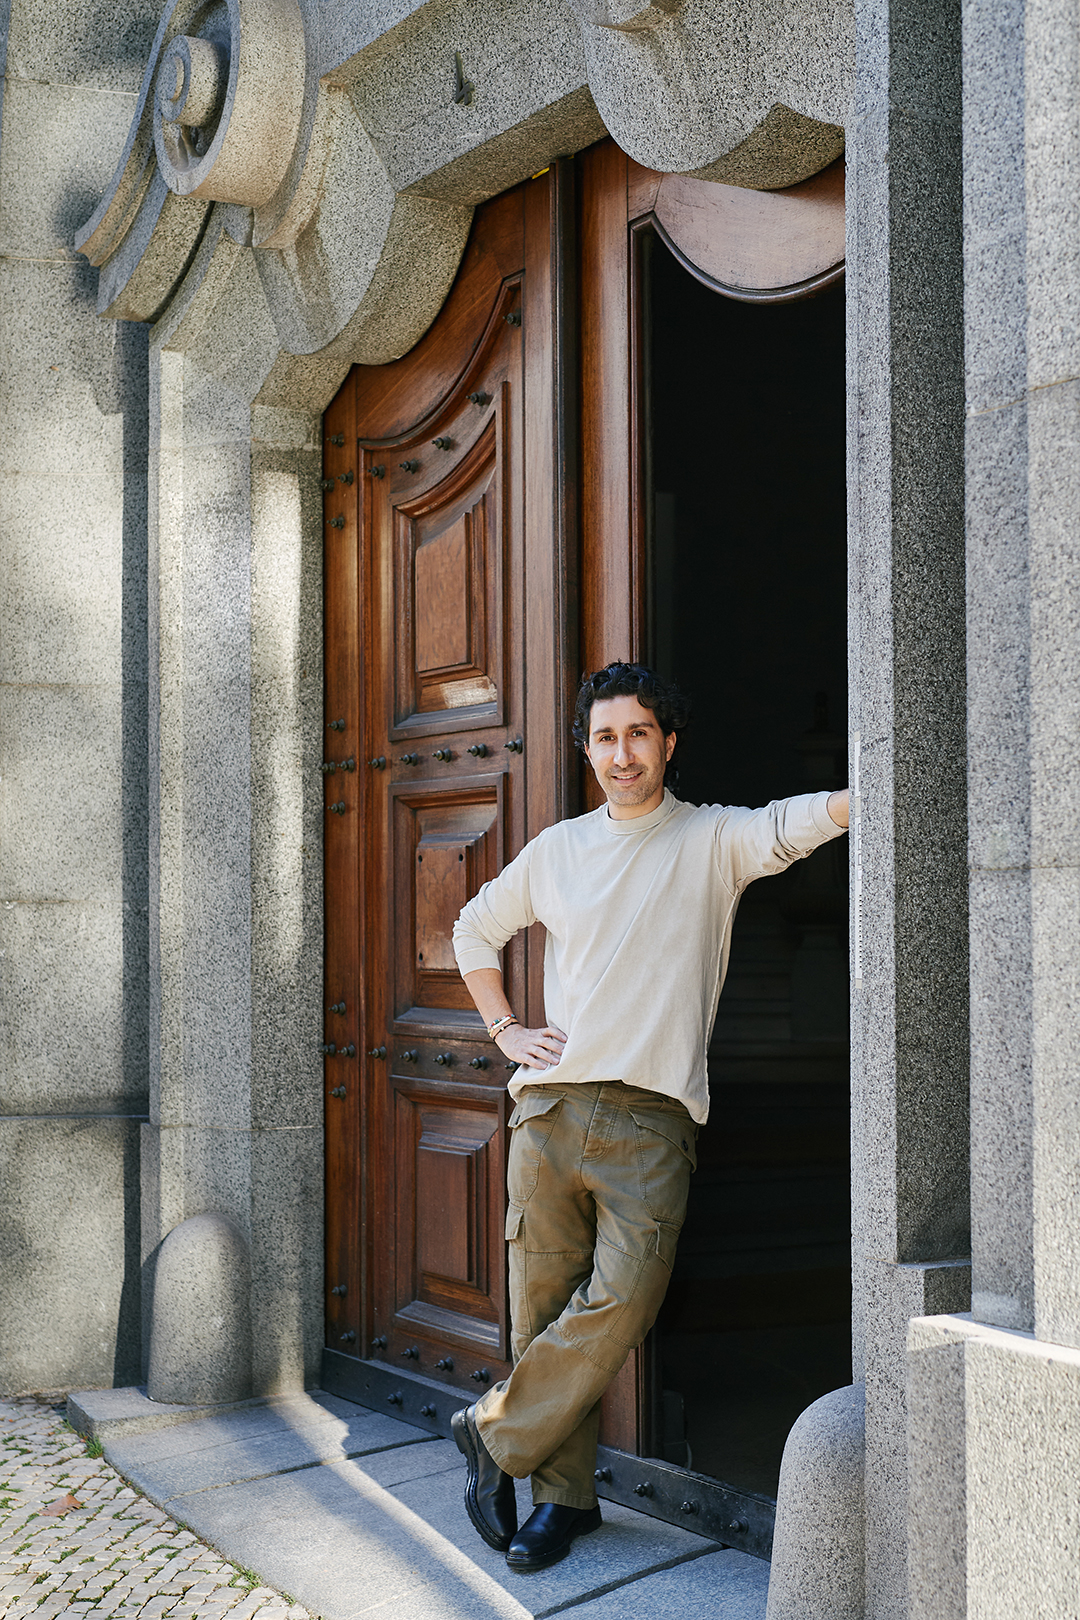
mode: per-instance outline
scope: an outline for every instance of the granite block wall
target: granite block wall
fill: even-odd
[[[949,1297],[955,1310],[967,1305],[969,1237],[968,1174],[968,1007],[965,738],[960,13],[955,1],[860,0],[856,6],[857,86],[854,120],[848,129],[848,256],[850,679],[857,829],[854,933],[852,1158],[856,1376],[866,1379],[867,1615],[879,1620],[907,1613],[906,1329],[922,1298]]]
[[[1075,198],[1080,166],[1080,20],[1068,5],[963,0],[968,756],[970,894],[972,1313],[912,1323],[909,1344],[912,1616],[988,1620],[1019,1614],[1066,1620],[1080,1603],[1076,1491],[1071,1468],[1080,1391],[1078,1253],[1080,1122],[1076,1100],[1077,1000],[1075,982],[1080,936],[1077,744],[1080,739],[1078,544],[1080,421],[1080,271]]]
[[[912,1462],[911,1543],[911,1620],[1010,1620],[1019,1614],[1037,1620],[1071,1620],[1080,1598],[1080,1569],[1076,1556],[1080,1511],[1073,1460],[1080,1437],[1080,1351],[1035,1341],[1029,1333],[992,1327],[949,1315],[912,1322],[909,1337],[910,1388],[909,1429]]]
[[[1076,811],[1080,788],[1080,599],[1077,515],[1080,510],[1080,250],[1076,238],[1076,187],[1080,174],[1080,19],[1068,5],[965,3],[965,255],[970,294],[966,308],[970,859],[972,875],[973,1130],[972,1134],[973,1306],[976,1318],[1063,1345],[1080,1346],[1080,1200],[1074,1175],[1080,1148],[1074,1065],[1080,1031],[1076,979],[1080,934],[1080,840]]]
[[[147,1109],[146,574],[147,333],[100,322],[95,313],[96,276],[73,252],[71,232],[105,185],[126,130],[157,15],[148,7],[83,3],[49,9],[14,0],[8,20],[0,118],[0,1235],[0,1391],[129,1380],[139,1365],[138,1122]]]

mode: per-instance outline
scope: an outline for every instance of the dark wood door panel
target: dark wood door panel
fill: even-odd
[[[365,753],[386,763],[369,774],[365,983],[371,1038],[390,1058],[369,1064],[366,1082],[371,1130],[366,1158],[378,1239],[370,1245],[374,1345],[450,1374],[456,1348],[474,1371],[504,1369],[508,1330],[503,1227],[505,1200],[505,1070],[492,1067],[490,1043],[455,964],[451,931],[463,905],[525,840],[525,756],[519,743],[525,673],[520,630],[524,609],[524,413],[522,311],[525,292],[520,261],[494,291],[468,363],[449,393],[389,444],[363,446],[374,469],[366,499],[366,535],[371,580],[364,661],[367,702]],[[523,980],[525,941],[507,951],[507,982],[518,991]],[[370,440],[365,413],[357,410],[357,432]]]
[[[487,1037],[456,966],[451,933],[463,905],[502,868],[505,847],[504,794],[505,773],[469,780],[393,785],[394,911],[390,924],[394,942],[395,980],[394,1007],[395,1027],[434,1012],[467,1012],[464,1030]]]
[[[502,718],[506,691],[501,614],[506,563],[500,492],[497,412],[491,415],[472,449],[430,492],[395,504],[396,621],[401,630],[397,639],[395,709],[392,738],[403,738],[418,720],[453,732],[464,722],[487,723]]]
[[[504,1205],[505,1160],[502,1145],[504,1099],[496,1093],[480,1099],[461,1094],[453,1086],[394,1079],[397,1206],[395,1212],[395,1293],[392,1332],[421,1334],[439,1347],[451,1337],[458,1345],[501,1362],[506,1360]]]
[[[398,1020],[389,1046],[394,1073],[438,1081],[450,1074],[463,1078],[470,1088],[470,1095],[483,1096],[488,1090],[505,1088],[511,1067],[498,1050],[489,1043],[482,1023],[475,1013],[473,1025],[464,1026],[464,1020],[454,1024],[441,1013],[420,1014],[417,1009],[410,1009],[410,1018]],[[463,1080],[457,1079],[459,1091]]]

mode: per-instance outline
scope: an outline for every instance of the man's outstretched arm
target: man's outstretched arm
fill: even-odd
[[[542,1069],[559,1063],[566,1035],[554,1027],[528,1029],[513,1023],[496,1036],[496,1044],[509,1060]],[[513,1012],[506,996],[502,973],[498,968],[478,968],[462,974],[465,984],[486,1025],[490,1026]]]
[[[849,789],[832,792],[827,802],[827,808],[829,816],[837,825],[845,828],[849,827]]]

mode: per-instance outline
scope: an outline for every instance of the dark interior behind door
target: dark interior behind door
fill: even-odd
[[[652,233],[641,238],[645,371],[645,453],[650,657],[694,699],[694,720],[681,749],[679,796],[690,801],[758,805],[789,794],[843,786],[846,754],[844,282],[813,297],[774,305],[725,299],[690,276]],[[657,1434],[665,1457],[743,1489],[775,1497],[783,1441],[798,1414],[819,1395],[850,1381],[849,1116],[847,998],[847,848],[841,839],[781,875],[749,886],[737,916],[730,970],[710,1048],[711,1117],[704,1131],[674,1278],[656,1333]]]

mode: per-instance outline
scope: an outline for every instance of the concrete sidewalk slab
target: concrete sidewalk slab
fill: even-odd
[[[377,1451],[431,1442],[430,1434],[392,1418],[354,1406],[343,1416],[321,1404],[330,1399],[340,1408],[350,1404],[322,1395],[278,1402],[273,1410],[257,1413],[249,1410],[201,1420],[178,1429],[150,1432],[116,1441],[123,1448],[124,1472],[153,1500],[263,1477]]]
[[[574,1609],[574,1620],[684,1620],[765,1620],[770,1564],[733,1549],[722,1549],[692,1562],[637,1579],[630,1587],[622,1586],[601,1596],[587,1600]]]
[[[463,1458],[458,1469],[402,1484],[393,1493],[430,1527],[472,1557],[534,1615],[547,1614],[582,1601],[584,1596],[638,1579],[644,1573],[696,1558],[714,1550],[717,1543],[613,1503],[602,1502],[603,1525],[601,1529],[575,1542],[570,1557],[552,1567],[526,1576],[509,1570],[504,1556],[487,1548],[476,1535],[462,1510],[465,1468]],[[519,1522],[533,1510],[527,1482],[519,1484]]]
[[[409,1620],[528,1620],[579,1609],[595,1620],[623,1618],[631,1601],[634,1620],[677,1614],[731,1620],[764,1620],[768,1566],[692,1533],[605,1501],[603,1527],[578,1541],[564,1562],[526,1577],[509,1571],[503,1556],[486,1547],[469,1524],[462,1503],[464,1462],[453,1443],[336,1397],[314,1393],[189,1418],[178,1428],[125,1433],[116,1424],[103,1437],[107,1459],[156,1503],[238,1565],[248,1568],[325,1620],[354,1620],[392,1612]],[[519,1483],[520,1518],[532,1511],[527,1482]]]

